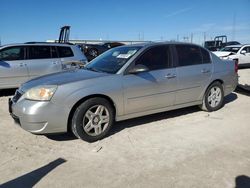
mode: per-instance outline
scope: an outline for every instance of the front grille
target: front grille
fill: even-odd
[[[13,102],[15,103],[21,98],[22,94],[19,90],[16,90],[15,94],[12,99]]]

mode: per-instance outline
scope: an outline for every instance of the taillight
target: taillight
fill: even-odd
[[[235,73],[238,73],[238,59],[234,59],[235,65]]]

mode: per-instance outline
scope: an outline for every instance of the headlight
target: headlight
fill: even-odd
[[[23,96],[24,98],[32,100],[45,101],[49,101],[51,99],[55,92],[57,88],[57,86],[53,85],[50,85],[46,86],[40,86],[32,88],[26,92]]]

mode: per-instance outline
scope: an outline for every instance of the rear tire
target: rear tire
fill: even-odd
[[[224,98],[224,93],[222,85],[220,82],[216,81],[217,82],[212,83],[207,89],[203,98],[202,106],[201,104],[200,107],[202,110],[210,112],[215,111],[221,108],[223,104]]]
[[[99,54],[97,49],[92,48],[90,49],[89,50],[89,55],[94,58],[96,58]]]
[[[101,139],[105,137],[113,124],[114,120],[114,110],[110,102],[103,98],[97,97],[86,100],[82,104],[78,106],[74,113],[71,124],[71,128],[74,135],[79,138],[85,141],[89,142],[93,142]]]

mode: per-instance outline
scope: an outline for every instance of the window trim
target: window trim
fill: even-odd
[[[52,50],[50,45],[30,45],[25,47],[27,47],[27,57],[26,55],[27,59],[28,60],[38,60],[51,59],[55,59],[57,58],[52,58]],[[45,47],[43,46],[49,47],[50,51],[50,58],[34,58],[36,59],[30,58],[31,56],[31,49],[29,48],[34,47],[42,47],[40,46]]]
[[[175,56],[174,54],[175,57],[176,67],[181,67],[194,66],[201,65],[205,64],[203,62],[203,56],[201,51],[201,47],[197,45],[193,44],[176,44],[175,43],[174,48],[175,53],[174,51]],[[201,57],[202,63],[198,64],[187,65],[181,66],[180,66],[178,53],[177,50],[176,46],[193,46],[199,48],[199,52]],[[210,63],[211,61],[211,56],[209,53],[210,59]]]
[[[71,58],[75,56],[74,51],[70,46],[56,46],[58,58]],[[72,54],[72,56],[61,57],[60,55],[60,51],[59,48],[69,48]]]
[[[23,59],[15,60],[0,60],[3,61],[20,61],[27,60],[27,47],[22,45],[18,45],[16,46],[9,46],[1,49],[0,51],[6,50],[7,48],[7,50],[13,48],[23,48],[24,50],[24,52]]]
[[[124,75],[130,75],[129,70],[135,66],[135,62],[142,56],[146,53],[153,48],[160,47],[169,47],[170,57],[170,63],[169,61],[170,67],[164,69],[166,69],[174,68],[175,67],[174,64],[173,49],[173,45],[169,44],[162,44],[158,45],[155,45],[147,47],[146,46],[144,50],[143,48],[141,53],[137,55],[129,65],[124,72]],[[157,69],[155,70],[149,70],[150,73],[152,71],[163,70],[163,69]]]
[[[202,64],[211,64],[212,62],[211,54],[207,49],[200,47],[200,51],[202,58]],[[204,57],[203,59],[202,49],[208,53],[210,61],[209,63],[204,63]]]

